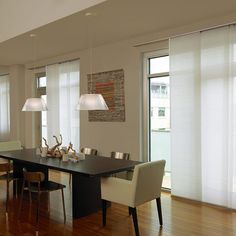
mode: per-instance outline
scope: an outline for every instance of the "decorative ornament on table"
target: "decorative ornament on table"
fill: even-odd
[[[73,144],[70,142],[68,146],[69,147],[65,147],[61,148],[60,147],[62,144],[62,136],[60,133],[59,138],[54,135],[53,138],[55,138],[56,144],[52,147],[50,148],[48,144],[46,139],[44,137],[43,139],[45,148],[46,146],[47,152],[47,156],[49,157],[53,157],[62,158],[64,154],[68,154],[67,155],[71,154],[72,158],[77,159],[76,152],[73,148]],[[41,141],[40,149],[41,157],[43,150],[42,143]]]
[[[44,144],[47,148],[47,156],[56,157],[57,157],[61,158],[62,156],[60,150],[59,146],[60,147],[62,143],[62,137],[60,134],[60,142],[59,142],[57,137],[54,134],[53,138],[54,137],[56,141],[56,143],[51,149],[47,143],[47,140],[44,138],[43,137]]]

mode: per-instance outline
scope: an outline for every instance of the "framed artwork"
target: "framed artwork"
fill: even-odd
[[[89,121],[93,121],[116,122],[121,122],[125,121],[125,107],[124,84],[124,69],[115,70],[91,74],[88,74],[88,92],[91,93],[102,94],[108,106],[109,110],[101,110],[89,111]]]

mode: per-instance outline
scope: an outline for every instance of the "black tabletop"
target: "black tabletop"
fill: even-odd
[[[75,173],[94,176],[101,176],[108,175],[119,172],[123,171],[130,170],[136,165],[141,162],[129,160],[112,159],[114,158],[100,156],[86,155],[85,160],[82,160],[76,163],[70,161],[64,162],[58,158],[50,157],[46,158],[36,154],[36,149],[23,149],[21,150],[0,152],[0,157],[4,158],[18,162],[24,162],[46,167],[50,169],[54,169],[70,173]]]

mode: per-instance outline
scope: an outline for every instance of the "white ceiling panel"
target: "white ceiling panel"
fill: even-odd
[[[78,12],[87,8],[105,1],[106,0],[40,0],[0,0],[0,43],[6,40],[34,29],[72,14]]]

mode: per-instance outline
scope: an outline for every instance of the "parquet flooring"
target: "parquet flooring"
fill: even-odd
[[[47,209],[47,204],[42,204],[40,209],[40,218],[38,226],[36,223],[36,213],[35,204],[30,205],[26,195],[24,201],[22,211],[18,220],[17,216],[19,203],[19,199],[13,198],[11,191],[9,206],[8,218],[5,213],[5,183],[0,182],[0,235],[9,236],[23,236],[38,235],[43,236],[47,235],[54,236],[61,235],[70,236],[74,235],[89,236],[99,235],[100,236],[125,236],[134,235],[132,218],[128,216],[128,212],[127,207],[116,204],[112,204],[107,213],[107,226],[103,227],[101,221],[101,211],[80,219],[72,220],[71,215],[71,191],[68,183],[69,179],[69,175],[60,172],[50,171],[50,179],[66,184],[68,186],[65,191],[65,200],[66,204],[67,220],[66,224],[63,223],[63,215],[60,192],[55,192],[51,193],[50,210],[50,214]],[[167,193],[162,193],[162,205],[164,225],[162,229],[159,227],[155,201],[150,202],[138,207],[138,215],[140,235],[145,236],[224,236],[236,236],[236,212],[230,210],[214,207],[199,203],[195,203],[188,201],[173,198]]]

